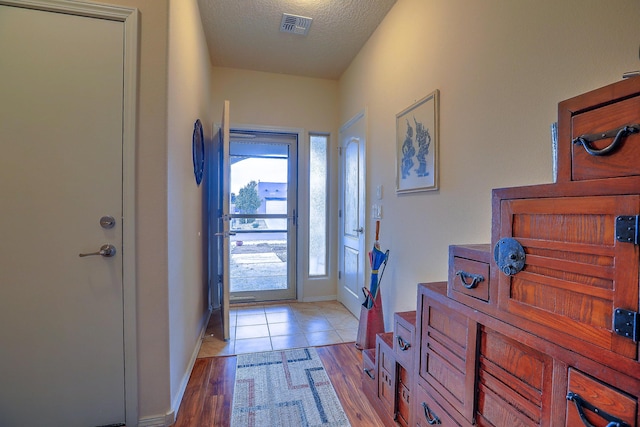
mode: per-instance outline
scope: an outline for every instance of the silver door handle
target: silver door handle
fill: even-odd
[[[353,231],[359,233],[363,233],[364,230],[363,227],[361,227],[357,229],[353,229]]]
[[[224,237],[235,236],[236,234],[236,232],[234,231],[231,231],[227,232],[217,232],[213,234],[216,236],[220,236]]]
[[[83,253],[79,254],[79,257],[95,256],[99,255],[105,257],[113,257],[116,253],[116,247],[110,244],[105,244],[101,246],[99,251],[91,253]]]

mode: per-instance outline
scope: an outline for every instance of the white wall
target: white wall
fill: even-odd
[[[200,339],[208,318],[207,260],[205,259],[206,229],[203,201],[203,184],[197,186],[193,172],[192,149],[192,137],[195,121],[199,118],[203,124],[205,138],[211,137],[209,84],[210,62],[198,7],[196,0],[170,0],[169,29],[168,105],[167,191],[168,241],[168,293],[171,409],[176,413],[200,345]]]
[[[167,110],[168,19],[169,0],[104,0],[103,3],[139,8],[140,14],[140,39],[138,98],[138,137],[136,151],[136,227],[137,277],[138,380],[139,415],[141,419],[151,419],[150,423],[170,411],[169,346],[169,333],[167,271]]]
[[[448,248],[450,244],[489,243],[491,223],[491,188],[551,182],[550,124],[557,120],[557,105],[559,101],[619,80],[623,72],[639,69],[638,57],[640,5],[636,0],[522,0],[516,1],[494,0],[475,1],[457,0],[399,0],[340,79],[340,123],[344,123],[358,111],[368,107],[367,200],[373,200],[376,186],[384,186],[381,246],[390,249],[390,258],[381,286],[387,331],[392,327],[392,312],[415,309],[417,283],[446,280]],[[440,89],[440,191],[398,196],[395,192],[395,115],[435,89]]]
[[[308,132],[330,133],[330,155],[337,158],[338,128],[338,81],[310,78],[278,74],[214,67],[212,73],[211,95],[213,102],[213,122],[219,124],[221,119],[223,100],[229,100],[231,125],[246,125],[269,126],[305,129],[304,139],[299,142],[298,155],[302,160],[299,164],[299,224],[298,228],[299,234],[308,228],[304,192],[309,183],[307,178],[308,170]],[[307,281],[302,296],[305,301],[332,299],[336,297],[335,268],[328,267],[332,275],[326,279]],[[307,263],[306,250],[299,248],[299,265],[305,272]],[[331,183],[333,194],[337,191],[337,168],[331,175],[336,178]],[[331,218],[328,229],[333,230],[337,229],[337,218]],[[335,254],[335,232],[332,232],[330,243]],[[298,240],[305,248],[306,236],[301,235]],[[332,200],[332,207],[336,206],[336,200]]]

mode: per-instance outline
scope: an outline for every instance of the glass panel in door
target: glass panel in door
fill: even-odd
[[[297,135],[247,132],[231,132],[230,145],[230,230],[232,235],[230,239],[229,274],[231,302],[251,302],[290,299],[295,298],[295,234],[296,228],[294,222],[296,207],[296,151]]]

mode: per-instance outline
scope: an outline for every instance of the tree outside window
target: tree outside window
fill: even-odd
[[[247,185],[240,189],[235,198],[235,206],[239,214],[255,214],[260,206],[262,202],[258,194],[256,181],[250,181]],[[253,218],[244,218],[239,221],[244,224],[254,222]]]

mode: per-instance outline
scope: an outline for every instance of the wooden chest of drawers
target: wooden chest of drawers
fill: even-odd
[[[390,425],[495,426],[640,427],[640,85],[640,76],[568,100],[559,104],[559,154],[558,183],[499,189],[492,191],[491,243],[487,245],[459,245],[449,247],[448,282],[419,284],[412,346],[415,381],[411,381],[410,359],[397,350],[413,332],[404,329],[403,317],[397,315],[395,328],[403,339],[380,347],[377,357],[395,358],[396,371],[386,367],[395,391],[395,411],[402,411]],[[407,400],[398,405],[397,390],[407,382]]]
[[[427,414],[439,418],[442,426],[557,426],[578,427],[586,425],[578,421],[578,407],[594,426],[607,426],[613,419],[621,423],[612,425],[636,427],[640,425],[638,402],[640,394],[640,379],[621,371],[602,365],[585,355],[579,355],[571,350],[512,324],[467,306],[447,297],[445,283],[429,283],[418,286],[418,321],[416,327],[420,340],[420,371],[416,386],[417,394],[413,408],[419,425],[429,424]],[[435,350],[447,355],[431,366]],[[580,407],[575,402],[575,394],[580,397]],[[612,417],[608,422],[602,417],[602,413]],[[444,347],[457,349],[448,352]]]

